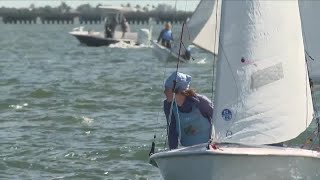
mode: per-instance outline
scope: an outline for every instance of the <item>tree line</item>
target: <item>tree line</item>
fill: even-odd
[[[0,14],[3,18],[16,19],[14,18],[25,20],[34,19],[38,17],[42,19],[63,19],[68,20],[73,18],[77,16],[82,20],[96,20],[100,19],[101,11],[103,9],[99,9],[100,3],[96,6],[92,6],[89,4],[83,4],[79,6],[74,9],[63,1],[59,6],[53,7],[48,5],[43,7],[36,7],[33,3],[27,8],[12,8],[0,7]],[[133,7],[138,10],[135,12],[126,13],[127,21],[145,21],[151,17],[158,21],[183,21],[190,17],[192,12],[178,11],[173,7],[167,4],[160,4],[156,6],[148,4],[144,6],[136,5],[132,5],[129,3],[125,4],[120,5],[126,7]]]

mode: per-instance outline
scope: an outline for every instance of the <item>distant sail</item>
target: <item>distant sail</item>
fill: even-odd
[[[218,38],[217,41],[215,35],[219,35],[220,12],[221,3],[216,3],[216,0],[202,0],[197,7],[195,11],[190,19],[187,23],[183,31],[183,36],[182,40],[186,47],[191,44],[193,44],[197,46],[214,54],[217,54],[218,50]],[[212,43],[212,42],[216,42],[216,46]]]
[[[307,58],[309,66],[310,77],[318,84],[320,84],[320,21],[316,18],[320,18],[320,1],[318,0],[299,0],[300,11],[301,15],[303,33],[305,46],[305,49],[307,53]]]
[[[256,145],[277,143],[293,139],[306,130],[313,118],[313,109],[308,77],[306,70],[303,41],[298,3],[297,0],[284,1],[264,0],[249,0],[243,1],[223,0],[222,8],[220,42],[217,66],[214,121],[217,140],[221,142],[242,143]]]

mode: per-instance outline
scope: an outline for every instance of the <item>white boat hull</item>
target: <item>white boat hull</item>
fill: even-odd
[[[292,180],[290,179],[316,180],[320,180],[320,156],[318,152],[306,150],[289,148],[275,147],[266,146],[262,147],[249,147],[237,145],[221,145],[217,150],[211,148],[207,151],[206,144],[164,152],[156,153],[149,158],[154,161],[160,170],[161,174],[165,180],[242,180]]]
[[[153,46],[153,53],[156,57],[162,61],[178,61],[178,54],[175,53],[169,49],[163,46],[155,41],[151,41],[151,43]],[[182,62],[186,62],[190,60],[183,59],[185,58],[180,57],[180,61]]]
[[[108,46],[111,44],[122,42],[129,44],[137,44],[137,33],[131,32],[127,32],[125,36],[125,38],[121,38],[123,32],[115,31],[114,36],[114,38],[106,38],[104,34],[105,33],[93,31],[84,31],[82,26],[79,28],[75,28],[76,30],[68,33],[70,34],[77,38],[80,42],[82,44],[89,46],[96,46],[94,47],[103,46]]]

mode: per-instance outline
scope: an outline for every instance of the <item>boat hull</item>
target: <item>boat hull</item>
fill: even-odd
[[[320,179],[320,165],[319,152],[297,149],[273,147],[234,147],[222,146],[217,149],[211,149],[207,150],[206,145],[202,145],[183,149],[157,153],[151,156],[150,159],[155,162],[160,170],[161,174],[165,180],[192,180],[196,179],[207,180],[258,180],[301,179],[316,180]]]
[[[82,44],[88,46],[98,47],[101,46],[109,46],[110,44],[114,44],[119,42],[118,40],[102,38],[95,37],[91,36],[79,35],[74,35],[79,41]]]
[[[116,31],[114,36],[116,37],[112,38],[105,38],[103,34],[99,32],[78,31],[77,31],[73,31],[75,32],[70,32],[70,34],[77,38],[81,44],[88,46],[94,47],[107,46],[117,43],[122,42],[129,44],[136,44],[137,38],[137,33],[127,33],[128,38],[121,38],[121,33]]]
[[[162,61],[178,61],[178,54],[177,54],[173,52],[169,49],[154,41],[151,41],[151,42],[153,46],[152,51],[153,49],[153,54],[159,59]],[[182,57],[180,57],[180,61],[183,62],[188,62],[189,60],[190,59],[185,59]]]

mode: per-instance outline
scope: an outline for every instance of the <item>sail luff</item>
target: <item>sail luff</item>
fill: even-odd
[[[286,1],[256,0],[237,1],[231,0],[222,0],[219,52],[217,67],[214,121],[217,141],[234,143],[255,144],[271,144],[286,141],[294,138],[304,131],[311,122],[313,113],[312,101],[306,68],[298,3],[297,0]]]

